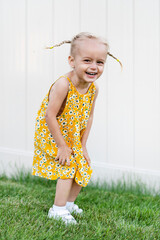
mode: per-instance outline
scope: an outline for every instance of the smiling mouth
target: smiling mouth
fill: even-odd
[[[98,73],[92,73],[86,72],[86,74],[93,76],[97,74]]]

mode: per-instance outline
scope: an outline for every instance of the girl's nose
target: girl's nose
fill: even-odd
[[[97,67],[96,63],[93,62],[90,67],[92,69],[97,69]]]

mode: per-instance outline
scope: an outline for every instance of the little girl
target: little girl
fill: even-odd
[[[69,65],[71,66],[72,70],[59,78],[52,84],[49,91],[43,100],[36,119],[34,148],[34,155],[32,171],[32,175],[33,175],[53,180],[59,179],[57,181],[54,205],[49,209],[48,218],[61,218],[66,224],[71,223],[75,224],[77,223],[71,213],[81,214],[83,210],[78,207],[74,202],[79,194],[81,187],[85,187],[88,183],[92,173],[91,162],[86,147],[87,139],[92,125],[95,103],[98,93],[98,87],[94,82],[102,75],[107,56],[107,54],[121,62],[107,51],[109,47],[106,41],[98,37],[88,33],[80,33],[73,38],[72,41],[64,41],[61,43],[50,48],[56,47],[66,43],[71,43],[70,55],[68,58]]]

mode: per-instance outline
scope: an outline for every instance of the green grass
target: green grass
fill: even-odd
[[[152,195],[151,191],[141,184],[127,184],[123,182],[102,185],[90,183],[87,187],[82,189],[76,201],[79,206],[84,209],[84,214],[81,216],[76,216],[74,215],[79,225],[71,226],[66,226],[60,221],[56,221],[47,217],[48,211],[53,204],[55,192],[56,182],[33,176],[28,173],[19,172],[16,176],[8,178],[4,175],[0,175],[0,240],[30,240],[34,239],[41,240],[96,240],[104,239],[109,240],[113,239],[118,240],[122,239],[127,240],[138,240],[143,239],[145,240],[160,239],[160,196],[157,194]]]

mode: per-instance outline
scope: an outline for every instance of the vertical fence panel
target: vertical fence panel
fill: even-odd
[[[0,122],[0,146],[3,146],[4,142],[4,137],[5,133],[4,128],[4,124],[5,120],[2,116],[4,112],[5,107],[3,103],[4,99],[4,81],[3,79],[5,74],[4,69],[4,53],[5,55],[4,51],[4,47],[3,45],[5,40],[3,32],[4,32],[4,14],[4,1],[1,0],[0,3],[0,27],[2,35],[0,39],[0,50],[1,54],[0,61],[0,109],[1,113]]]
[[[96,0],[81,0],[80,3],[80,10],[81,16],[80,29],[83,33],[83,31],[88,32],[95,33],[101,36],[104,36],[106,33],[106,18],[107,2],[106,0],[102,0],[99,2]]]
[[[52,10],[53,6],[52,4],[53,0],[44,1],[46,0],[34,0],[36,1],[27,0],[27,30],[26,28],[27,34],[27,71],[27,107],[26,112],[27,110],[27,150],[33,151],[34,126],[35,120],[36,115],[39,108],[42,100],[47,92],[49,87],[51,83],[51,79],[53,78],[53,61],[51,53],[44,48],[49,44],[52,37],[52,29],[53,25],[52,18]]]
[[[133,85],[133,6],[132,0],[108,0],[108,20],[107,18],[108,26],[108,35],[110,46],[110,52],[122,62],[123,66],[123,70],[121,73],[121,69],[119,63],[112,58],[108,56],[108,108],[108,137],[109,147],[108,151],[109,157],[109,163],[119,165],[132,167],[134,160],[134,118],[133,120],[134,112]]]
[[[0,2],[1,10],[1,43],[2,49],[1,56],[1,81],[3,89],[1,89],[1,93],[2,105],[3,113],[1,110],[1,118],[3,118],[1,128],[2,134],[1,143],[1,147],[15,149],[25,149],[25,129],[26,125],[25,100],[25,0],[17,0],[16,2],[9,0]]]
[[[160,104],[159,100],[160,92],[160,81],[159,70],[160,62],[159,55],[160,51],[159,48],[159,40],[160,42],[159,33],[159,1],[143,0],[140,1],[136,0],[135,3],[135,68],[135,147],[136,151],[135,154],[136,158],[135,165],[138,168],[143,168],[156,170],[160,170],[160,166],[159,162],[160,158]]]

